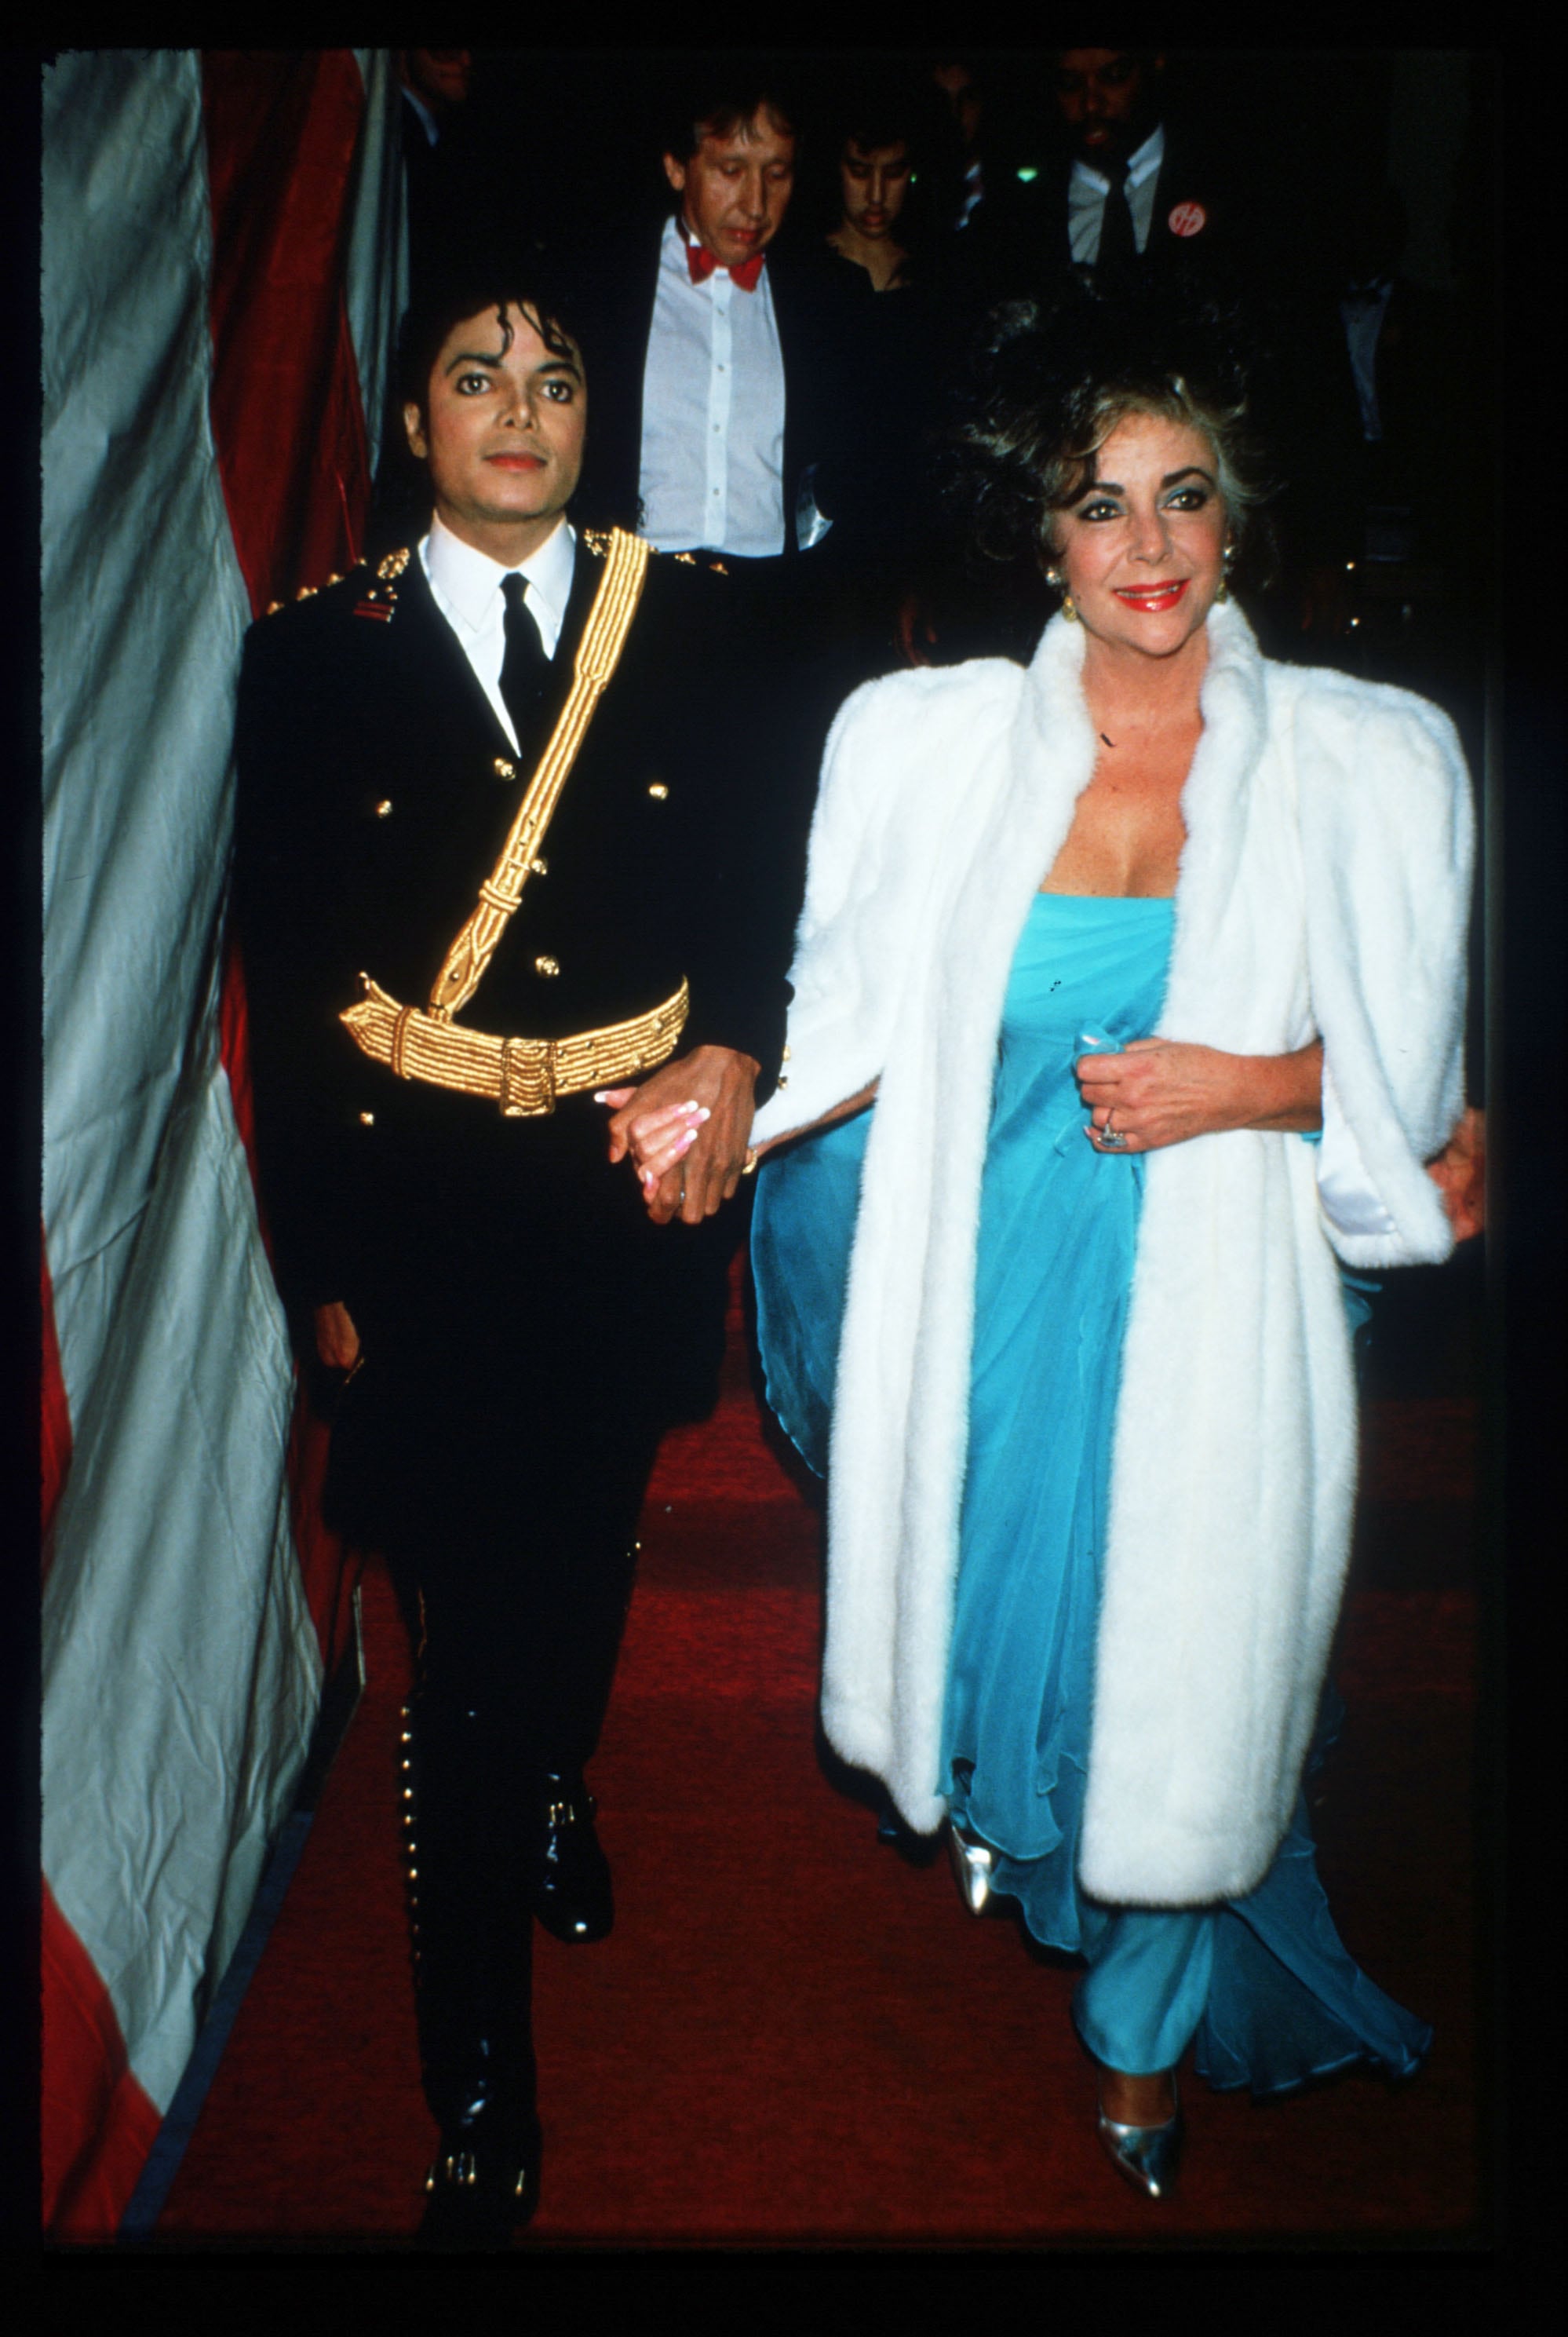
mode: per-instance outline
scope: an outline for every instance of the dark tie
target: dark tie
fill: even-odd
[[[499,685],[521,751],[534,728],[536,711],[550,667],[536,620],[527,605],[528,582],[513,571],[501,580],[505,604],[505,648]]]
[[[1112,180],[1105,200],[1098,247],[1094,268],[1094,281],[1097,290],[1112,290],[1131,274],[1137,259],[1137,248],[1127,191],[1125,162],[1108,162],[1105,174]]]

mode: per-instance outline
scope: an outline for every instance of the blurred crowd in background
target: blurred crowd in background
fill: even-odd
[[[786,494],[794,532],[789,594],[810,594],[850,681],[900,661],[1029,652],[1048,605],[1035,572],[961,574],[929,497],[930,451],[966,351],[995,303],[1164,278],[1204,285],[1240,307],[1255,356],[1251,406],[1276,478],[1266,558],[1239,584],[1269,654],[1331,661],[1430,693],[1476,735],[1490,593],[1495,328],[1490,90],[1485,61],[1459,52],[945,51],[701,59],[680,52],[565,53],[409,49],[401,54],[414,293],[472,246],[547,256],[585,287],[602,328],[589,347],[590,465],[606,514],[642,523],[629,472],[607,477],[617,406],[637,408],[645,345],[633,330],[660,228],[678,200],[666,158],[682,159],[706,104],[761,94],[786,162],[763,237],[779,302],[788,291]]]

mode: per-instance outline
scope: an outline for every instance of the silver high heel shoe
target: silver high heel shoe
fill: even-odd
[[[1136,2187],[1154,2199],[1165,2196],[1171,2189],[1183,2139],[1183,2123],[1178,2097],[1173,2117],[1162,2124],[1147,2127],[1112,2121],[1100,2107],[1096,2129],[1112,2163]]]
[[[972,1914],[978,1915],[985,1910],[992,1895],[992,1879],[996,1853],[985,1843],[963,1833],[950,1822],[949,1848],[954,1875],[960,1895]]]

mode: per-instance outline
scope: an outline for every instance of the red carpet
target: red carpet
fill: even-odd
[[[1470,1406],[1441,1398],[1375,1407],[1368,1437],[1364,1549],[1339,1672],[1351,1711],[1318,1815],[1323,1872],[1345,1940],[1378,1983],[1438,2027],[1431,2064],[1405,2089],[1355,2076],[1268,2109],[1188,2087],[1190,2146],[1177,2197],[1155,2205],[1134,2195],[1102,2159],[1091,2134],[1092,2078],[1066,2018],[1074,1971],[1034,1951],[1007,1916],[969,1917],[941,1859],[918,1864],[876,1841],[874,1813],[819,1760],[813,1717],[820,1618],[818,1522],[761,1429],[735,1318],[724,1400],[713,1420],[667,1440],[644,1514],[642,1568],[609,1725],[592,1777],[618,1893],[615,1934],[586,1950],[538,1936],[536,2003],[546,2155],[541,2212],[519,2245],[1049,2244],[1128,2240],[1242,2243],[1459,2239],[1478,2213],[1471,1877],[1473,1598],[1463,1587],[1371,1588],[1416,1577],[1434,1502],[1444,1507],[1449,1547],[1467,1533]],[[363,1592],[370,1684],[326,1785],[305,1853],[157,2229],[164,2245],[398,2244],[418,2220],[418,2185],[433,2138],[419,2090],[395,1837],[393,1754],[408,1654],[385,1578],[372,1571]]]

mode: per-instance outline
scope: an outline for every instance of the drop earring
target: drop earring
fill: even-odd
[[[1060,612],[1064,619],[1069,621],[1078,621],[1078,613],[1060,572],[1054,567],[1046,572],[1045,580],[1049,586],[1061,592],[1063,595]]]
[[[1229,573],[1235,557],[1235,548],[1232,543],[1227,542],[1222,553],[1223,565],[1221,582],[1215,596],[1215,603],[1223,603],[1229,601]]]

